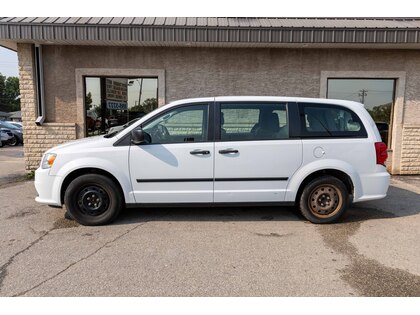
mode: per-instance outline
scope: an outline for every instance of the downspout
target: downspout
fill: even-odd
[[[40,44],[35,44],[34,49],[35,74],[37,93],[36,92],[37,98],[37,112],[38,116],[35,122],[38,125],[42,125],[45,120],[45,113],[44,90],[44,84],[43,67],[42,52],[42,48]]]

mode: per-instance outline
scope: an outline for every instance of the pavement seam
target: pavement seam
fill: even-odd
[[[115,242],[126,235],[133,231],[139,227],[149,222],[150,221],[146,221],[139,224],[116,237],[110,241],[107,242],[90,254],[72,263],[65,268],[54,275],[42,281],[29,289],[13,295],[13,297],[17,297],[22,296],[41,286],[47,282],[51,281],[52,280],[65,272],[75,265],[79,263],[88,259],[97,253],[105,247]]]

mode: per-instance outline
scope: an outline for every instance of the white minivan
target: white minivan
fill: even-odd
[[[35,174],[35,186],[38,193],[36,201],[54,206],[65,205],[72,218],[84,225],[100,225],[112,222],[125,207],[280,205],[297,205],[306,219],[314,223],[328,223],[336,221],[345,211],[350,203],[386,197],[390,177],[384,165],[387,158],[387,149],[372,118],[361,103],[339,100],[280,97],[235,97],[231,96],[180,100],[159,108],[122,130],[115,133],[68,142],[48,150]]]

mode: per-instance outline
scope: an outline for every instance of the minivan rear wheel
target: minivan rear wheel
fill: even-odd
[[[344,213],[348,206],[349,195],[344,183],[335,177],[331,176],[323,176],[313,180],[306,185],[301,195],[299,205],[302,215],[308,220],[313,223],[319,224],[336,222]]]
[[[71,216],[80,224],[91,226],[108,224],[116,219],[123,207],[122,194],[118,186],[109,178],[105,176],[97,174],[88,174],[75,178],[69,185],[65,193],[64,201],[67,209]]]

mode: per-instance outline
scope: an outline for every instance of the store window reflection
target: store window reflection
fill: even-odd
[[[339,99],[355,101],[363,103],[375,122],[378,128],[382,138],[382,141],[386,143],[390,146],[391,138],[390,140],[392,121],[392,116],[394,100],[395,83],[395,79],[351,79],[341,78],[339,79],[328,79],[327,98],[334,99]]]
[[[86,132],[87,136],[93,136],[107,133],[111,128],[124,125],[134,120],[142,117],[158,107],[157,97],[158,93],[157,83],[157,78],[124,78],[102,77],[85,77],[85,97],[86,119]]]

